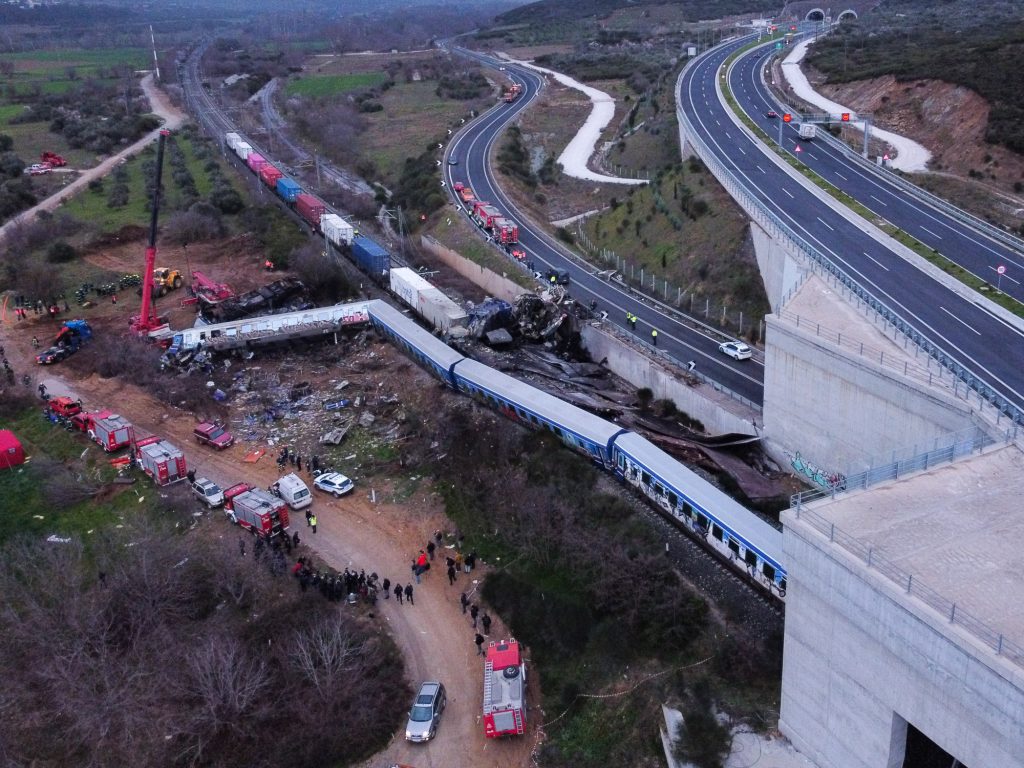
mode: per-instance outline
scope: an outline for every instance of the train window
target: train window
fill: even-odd
[[[735,540],[731,539],[728,542],[728,546],[734,555],[739,556],[739,544]]]
[[[660,483],[656,482],[654,484],[654,492],[658,495],[662,495],[664,492],[664,490]]]
[[[691,517],[695,517],[694,512],[692,505],[688,502],[684,501],[682,505],[682,509],[684,514]],[[706,524],[703,525],[706,527]]]
[[[723,539],[723,532],[721,528],[716,524],[712,524],[712,534],[715,539],[722,541]]]
[[[766,578],[770,581],[774,582],[775,576],[775,571],[774,567],[767,563],[762,564],[762,572]]]
[[[620,453],[617,457],[617,464],[620,469],[624,469],[625,465],[625,459],[624,455]]]
[[[553,426],[553,430],[554,434],[560,438],[563,436],[562,430],[558,427],[557,426]]]
[[[749,549],[746,549],[744,559],[747,565],[756,567],[757,561],[757,557],[755,552]]]
[[[672,509],[675,509],[678,503],[678,498],[675,493],[670,491],[668,494],[668,498],[669,504]]]
[[[644,485],[649,485],[651,482],[651,475],[645,471],[641,471],[641,480]]]
[[[779,587],[780,594],[785,595],[787,588],[787,578],[782,578],[779,583],[778,587]]]
[[[697,522],[700,528],[706,532],[709,526],[709,522],[707,518],[703,515],[698,513],[696,517]]]

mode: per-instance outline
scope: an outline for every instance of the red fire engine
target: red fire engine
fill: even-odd
[[[519,645],[515,639],[489,642],[484,669],[483,717],[486,737],[491,738],[514,734],[521,735],[525,729],[526,664],[521,657]]]

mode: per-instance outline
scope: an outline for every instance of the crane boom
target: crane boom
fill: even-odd
[[[156,255],[156,242],[161,190],[163,159],[166,139],[170,134],[170,130],[160,130],[158,141],[155,184],[151,204],[151,217],[148,243],[145,254],[145,267],[142,285],[142,305],[139,317],[133,318],[131,326],[133,331],[140,335],[144,335],[166,324],[157,317],[152,299],[153,283]]]

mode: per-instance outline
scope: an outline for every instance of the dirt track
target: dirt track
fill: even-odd
[[[160,130],[172,130],[180,126],[187,117],[172,105],[167,98],[153,83],[153,74],[144,76],[140,84],[150,102],[152,112],[163,119],[164,123],[161,127],[150,132],[136,142],[92,168],[82,172],[76,180],[0,227],[0,242],[5,236],[7,229],[13,222],[34,217],[40,211],[54,211],[65,200],[85,189],[90,181],[108,174],[125,158],[137,153],[158,137]]]

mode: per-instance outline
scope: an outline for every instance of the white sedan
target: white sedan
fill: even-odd
[[[353,490],[355,485],[349,478],[342,474],[334,472],[329,472],[317,476],[314,481],[314,487],[322,491],[332,494],[337,498]]]
[[[731,341],[719,344],[719,351],[728,356],[738,361],[752,358],[752,349],[747,345],[740,342]]]

